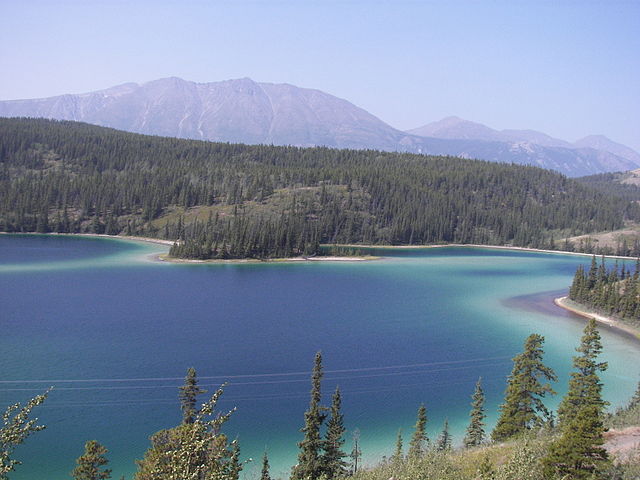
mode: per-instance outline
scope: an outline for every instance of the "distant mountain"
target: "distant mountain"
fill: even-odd
[[[583,147],[606,151],[627,159],[640,165],[640,153],[624,145],[615,142],[603,135],[591,135],[577,141],[573,144],[579,147]]]
[[[627,170],[635,168],[631,165],[640,165],[640,154],[630,148],[612,141],[603,135],[592,135],[573,143],[552,137],[544,133],[532,130],[521,130],[507,129],[499,131],[479,123],[469,121],[455,116],[451,116],[408,131],[409,134],[451,140],[470,140],[499,142],[511,144],[510,149],[514,152],[530,151],[532,158],[545,163],[565,164],[573,157],[579,157],[582,161],[581,168],[588,165],[592,168],[597,168],[601,164],[606,165],[606,171]],[[561,149],[575,150],[573,152],[567,152]],[[542,149],[538,147],[547,147],[553,150]]]
[[[347,101],[317,90],[300,88],[289,84],[259,83],[247,78],[208,83],[196,83],[173,77],[140,84],[128,83],[96,92],[29,100],[0,101],[0,117],[36,117],[80,121],[139,133],[226,142],[305,146],[321,145],[338,148],[373,149],[458,156],[492,161],[534,165],[559,171],[570,176],[580,176],[603,172],[640,168],[640,159],[590,147],[579,148],[541,133],[527,130],[509,130],[497,131],[483,125],[453,117],[407,132],[397,130],[371,114]]]

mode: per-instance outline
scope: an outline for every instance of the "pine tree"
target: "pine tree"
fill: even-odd
[[[500,407],[501,413],[496,426],[492,433],[492,440],[501,441],[524,432],[529,429],[541,425],[550,415],[542,400],[548,394],[555,394],[549,383],[542,383],[542,381],[557,381],[556,375],[553,370],[542,363],[543,352],[542,347],[545,338],[537,334],[531,334],[525,342],[524,352],[513,358],[514,365],[508,380],[504,402]]]
[[[327,479],[334,479],[345,475],[347,471],[346,467],[347,463],[343,460],[347,455],[340,449],[345,442],[343,437],[345,432],[341,410],[341,397],[339,388],[337,386],[332,399],[332,404],[330,409],[331,415],[327,423],[326,438],[324,444],[324,454],[322,458],[322,462],[324,466],[324,472]]]
[[[436,450],[441,451],[446,451],[451,450],[452,446],[452,438],[449,429],[448,419],[445,419],[442,431],[438,438],[436,446]]]
[[[108,464],[108,460],[104,456],[109,451],[95,440],[86,441],[84,454],[76,460],[77,466],[73,471],[72,475],[75,480],[103,480],[111,478],[111,469],[107,469],[101,470],[102,467]]]
[[[393,460],[397,462],[400,461],[404,458],[403,453],[403,442],[402,433],[401,429],[399,429],[397,434],[395,450],[393,457]]]
[[[550,445],[548,454],[543,460],[545,475],[550,476],[556,475],[561,477],[579,480],[585,479],[604,479],[609,477],[606,471],[611,465],[607,452],[602,446],[604,442],[604,410],[607,403],[601,397],[602,386],[597,375],[608,367],[605,362],[597,363],[596,358],[601,352],[602,348],[595,320],[591,319],[585,327],[580,346],[575,350],[581,354],[574,357],[573,364],[576,371],[573,372],[568,391],[559,407],[559,424],[561,436]]]
[[[315,357],[314,367],[312,374],[312,385],[309,408],[305,413],[305,425],[301,430],[304,434],[304,438],[298,445],[300,449],[298,457],[298,464],[292,469],[292,480],[315,480],[322,474],[323,466],[321,455],[323,444],[321,437],[320,430],[325,417],[320,404],[321,398],[322,360],[321,352],[318,352]]]
[[[426,444],[428,441],[426,430],[427,417],[426,408],[423,403],[419,408],[417,414],[417,419],[412,437],[409,445],[408,458],[415,459],[421,456],[425,449]]]
[[[602,409],[607,405],[601,398],[602,385],[599,380],[598,373],[606,370],[608,366],[606,362],[597,363],[596,359],[602,351],[601,339],[597,327],[595,319],[591,319],[585,326],[580,346],[575,349],[580,355],[573,357],[573,364],[575,371],[571,373],[571,379],[569,383],[569,388],[558,408],[558,419],[560,427],[571,420],[584,405],[592,404]]]
[[[263,455],[262,464],[261,475],[260,480],[271,480],[271,478],[269,472],[269,463],[268,458],[266,450]]]
[[[484,420],[486,417],[484,410],[485,396],[481,384],[481,378],[479,378],[476,384],[474,393],[472,396],[472,408],[470,414],[470,422],[463,442],[466,447],[472,447],[480,445],[484,440],[485,435],[484,426]]]
[[[231,456],[229,462],[229,471],[226,480],[239,480],[240,474],[243,468],[243,467],[240,461],[240,446],[237,439],[232,442],[231,447]]]
[[[184,385],[180,389],[179,397],[181,404],[181,409],[183,413],[183,424],[192,424],[197,413],[196,407],[197,397],[200,394],[206,393],[206,390],[201,390],[197,384],[196,370],[192,367],[188,369]]]
[[[362,455],[362,452],[360,448],[360,432],[357,427],[352,434],[352,440],[353,446],[352,450],[350,454],[350,458],[352,459],[352,465],[351,474],[355,475],[358,471],[359,461]]]

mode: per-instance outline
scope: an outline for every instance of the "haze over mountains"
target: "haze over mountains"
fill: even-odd
[[[173,77],[140,84],[130,83],[95,92],[29,100],[0,101],[0,116],[8,117],[21,116],[80,121],[139,133],[226,142],[306,146],[322,145],[339,148],[371,149],[457,156],[503,162],[534,165],[559,171],[570,176],[578,176],[604,172],[630,170],[640,167],[640,154],[603,136],[588,136],[574,144],[531,130],[495,130],[480,124],[452,117],[405,132],[396,129],[362,109],[347,101],[317,90],[301,88],[287,84],[259,83],[247,78],[208,83],[196,83]]]

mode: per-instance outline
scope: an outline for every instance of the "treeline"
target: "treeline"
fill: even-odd
[[[544,397],[556,394],[549,383],[557,380],[554,371],[543,363],[543,337],[534,333],[526,339],[523,352],[514,357],[499,418],[489,440],[485,432],[484,394],[478,379],[472,398],[469,424],[462,447],[455,450],[446,420],[438,439],[430,440],[427,434],[427,410],[424,404],[419,407],[415,426],[406,453],[400,432],[392,456],[373,469],[358,469],[361,454],[356,433],[351,456],[343,450],[345,430],[339,387],[333,394],[330,408],[321,404],[322,356],[316,355],[311,380],[310,402],[304,416],[298,459],[289,476],[290,480],[332,480],[349,477],[360,480],[432,478],[440,480],[495,480],[626,479],[637,478],[637,460],[620,458],[616,465],[603,445],[606,423],[627,426],[626,420],[638,420],[640,388],[627,408],[618,411],[613,421],[606,414],[599,374],[608,368],[606,362],[597,362],[603,346],[594,319],[586,324],[573,364],[569,387],[557,410],[557,419],[543,404]],[[197,398],[206,392],[199,387],[194,369],[189,369],[179,395],[183,421],[176,427],[160,431],[150,437],[151,445],[138,465],[134,480],[196,479],[239,480],[243,465],[238,441],[229,441],[221,429],[234,411],[224,413],[216,411],[216,404],[223,392],[221,387],[199,408]],[[5,425],[0,428],[0,480],[19,464],[13,455],[14,448],[30,434],[42,429],[30,417],[32,410],[45,400],[46,394],[35,398],[24,407],[11,406],[4,415]],[[93,440],[85,443],[85,450],[72,474],[75,480],[94,480],[111,478],[105,447]],[[262,459],[261,480],[271,480],[266,450]]]
[[[636,263],[634,274],[622,264],[622,268],[618,266],[617,262],[610,268],[606,268],[604,256],[598,266],[595,255],[587,272],[581,264],[577,269],[569,293],[569,299],[603,313],[634,321],[640,321],[640,258]]]
[[[172,255],[194,258],[265,258],[320,254],[320,244],[386,244],[474,243],[546,248],[562,248],[552,239],[621,228],[626,220],[640,220],[640,212],[626,199],[596,191],[562,175],[534,167],[510,165],[448,157],[438,157],[385,152],[226,144],[139,135],[85,124],[47,120],[0,118],[0,232],[74,232],[138,235],[177,240]]]

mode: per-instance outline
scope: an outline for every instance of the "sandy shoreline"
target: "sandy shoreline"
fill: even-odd
[[[554,302],[557,306],[582,317],[589,319],[594,318],[597,322],[617,331],[638,341],[640,341],[640,329],[637,328],[614,318],[579,308],[577,304],[571,305],[567,304],[572,301],[566,296],[563,297],[555,298]]]

